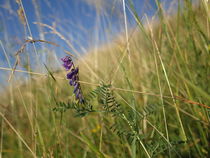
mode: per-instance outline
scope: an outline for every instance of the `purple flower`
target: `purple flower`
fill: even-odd
[[[75,76],[76,75],[74,69],[73,69],[68,73],[67,74],[67,79],[72,79],[74,75]]]
[[[71,72],[70,71],[67,75],[67,79],[71,79],[78,74],[79,71],[78,66],[76,69],[72,69]]]
[[[73,92],[75,95],[77,101],[78,99],[80,103],[84,103],[84,99],[82,93],[81,87],[79,83],[79,68],[77,67],[75,68],[72,60],[71,57],[67,56],[61,59],[63,61],[63,65],[67,71],[71,70],[69,71],[71,72],[67,73],[67,79],[69,79],[69,84],[72,86],[74,86],[74,90]]]
[[[71,79],[69,82],[70,85],[73,86],[74,86],[76,82],[75,81]]]
[[[63,65],[67,71],[71,69],[73,65],[73,63],[72,59],[68,56],[65,57],[60,59],[63,61]]]

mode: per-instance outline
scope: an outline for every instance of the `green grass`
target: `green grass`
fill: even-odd
[[[27,83],[21,84],[14,78],[5,94],[1,96],[1,153],[2,157],[77,157],[85,158],[102,157],[125,158],[130,157],[134,158],[145,157],[198,157],[203,158],[209,156],[209,139],[210,113],[209,109],[210,103],[210,53],[209,4],[205,0],[201,1],[199,6],[193,8],[189,0],[184,0],[184,9],[177,10],[176,14],[167,17],[160,6],[157,14],[159,21],[148,20],[145,16],[146,25],[142,24],[135,12],[135,6],[129,5],[130,10],[138,24],[137,28],[128,31],[128,36],[122,34],[117,40],[101,48],[96,52],[91,52],[80,58],[77,62],[80,69],[80,79],[84,94],[87,98],[90,91],[96,88],[102,80],[105,84],[111,84],[111,90],[115,99],[121,106],[120,115],[113,117],[112,113],[94,112],[84,117],[75,117],[75,112],[68,110],[62,113],[53,111],[56,106],[55,101],[66,102],[74,100],[72,89],[65,78],[65,72],[52,72],[56,80],[49,75],[44,76],[31,74]],[[94,108],[104,110],[99,95],[91,101]],[[132,140],[127,136],[134,135]]]

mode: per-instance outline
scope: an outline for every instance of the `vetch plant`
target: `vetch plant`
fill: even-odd
[[[70,85],[74,87],[74,91],[76,99],[80,101],[76,103],[73,101],[67,103],[61,102],[56,102],[57,106],[52,110],[61,112],[61,114],[67,110],[70,109],[74,110],[75,116],[80,117],[84,117],[91,113],[102,113],[103,117],[112,115],[109,118],[113,120],[112,124],[109,128],[112,132],[118,135],[121,140],[127,142],[131,144],[134,140],[138,140],[136,145],[143,148],[147,156],[150,157],[157,151],[162,147],[161,152],[164,152],[170,148],[170,150],[175,151],[176,154],[178,154],[176,150],[174,145],[162,138],[163,137],[162,133],[159,137],[163,139],[163,145],[159,146],[155,146],[155,149],[152,148],[154,147],[151,142],[144,145],[144,143],[148,138],[149,135],[144,135],[139,127],[135,125],[133,118],[130,114],[132,110],[128,108],[123,109],[121,105],[117,100],[112,90],[112,87],[109,83],[108,85],[101,83],[96,89],[92,91],[87,94],[86,100],[84,100],[84,97],[81,92],[81,88],[79,84],[77,86],[78,80],[78,68],[74,68],[71,58],[67,56],[68,57],[62,58],[63,64],[67,71],[71,71],[67,75],[67,79],[69,79]],[[136,111],[138,117],[137,118],[139,122],[145,117],[151,114],[155,111],[159,109],[159,106],[149,106],[143,109],[144,112]],[[99,100],[95,106],[93,101],[95,99]],[[77,104],[81,102],[83,104]]]
[[[86,101],[84,98],[81,87],[79,81],[79,68],[75,66],[70,56],[65,56],[67,57],[62,58],[63,66],[66,70],[68,72],[66,76],[69,81],[69,85],[74,86],[73,94],[74,92],[77,102],[71,101],[67,103],[61,102],[56,102],[57,107],[52,110],[56,111],[60,111],[62,115],[67,109],[71,109],[75,111],[75,116],[83,117],[91,113],[106,113],[102,116],[107,116],[107,114],[111,114],[113,121],[111,127],[109,128],[112,132],[117,134],[120,138],[120,139],[130,143],[131,145],[134,140],[137,140],[136,145],[141,146],[144,150],[147,157],[151,157],[157,151],[162,147],[161,153],[169,149],[175,152],[179,156],[176,150],[174,145],[170,144],[162,134],[159,136],[164,142],[162,146],[157,146],[153,150],[154,145],[151,142],[144,145],[143,141],[144,143],[148,139],[148,135],[144,135],[139,127],[135,123],[133,117],[133,111],[129,108],[122,108],[122,107],[115,97],[112,89],[112,85],[108,84],[101,83],[96,89],[92,91],[87,94]],[[152,114],[154,112],[159,110],[159,106],[155,105],[152,105],[145,107],[142,112],[135,110],[137,120],[140,121]],[[97,99],[97,104],[96,106],[92,100]]]

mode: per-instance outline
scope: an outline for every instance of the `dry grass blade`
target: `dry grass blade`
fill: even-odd
[[[174,98],[170,96],[162,96],[163,98],[176,99],[182,101],[186,103],[202,106],[202,107],[210,109],[210,106],[197,102],[191,100],[178,96],[174,96]],[[161,95],[160,94],[156,94],[147,92],[143,92],[135,90],[124,89],[122,88],[112,87],[113,90],[128,92],[139,94],[149,95],[152,96],[161,97]],[[41,73],[35,72],[33,72],[21,70],[17,70],[13,68],[13,69],[8,68],[0,67],[1,70],[13,71],[26,73],[34,75],[47,76],[49,75]],[[87,82],[85,81],[78,81],[82,84],[94,86],[98,86],[101,84]],[[65,78],[59,77],[55,77],[56,79],[60,79],[65,80]]]
[[[20,72],[34,75],[47,76],[47,74],[46,74],[35,72],[28,71],[20,70],[15,69],[14,71],[16,72]],[[10,68],[0,67],[0,70],[12,71],[13,69]]]
[[[19,7],[17,11],[18,16],[21,23],[25,26],[26,24],[26,20],[24,15],[24,11],[21,5],[21,1],[20,0],[16,0],[16,4],[17,3]]]
[[[28,43],[32,43],[41,42],[50,44],[58,47],[59,45],[55,43],[49,41],[43,40],[39,40],[29,39],[24,42]]]
[[[182,101],[186,103],[197,105],[202,106],[202,107],[210,109],[210,106],[197,102],[189,100],[185,98],[178,96],[170,97],[172,96],[162,96],[163,98],[174,99],[176,99]],[[113,87],[112,89],[115,90],[129,92],[140,94],[143,94],[152,96],[161,97],[161,96],[160,94],[149,93],[147,92],[142,92],[134,90],[125,89]]]
[[[79,59],[77,57],[68,51],[64,50],[65,53],[76,59]]]
[[[43,40],[28,39],[27,39],[21,47],[15,54],[16,58],[16,60],[11,73],[9,77],[8,82],[11,81],[12,77],[13,76],[17,66],[20,62],[20,57],[19,55],[24,52],[25,49],[27,44],[30,43],[32,44],[37,42],[41,42],[50,44],[58,47],[59,45],[55,43],[49,41]]]
[[[206,108],[210,109],[210,106],[197,102],[190,100],[187,99],[179,96],[174,96],[176,100],[177,99],[187,103],[201,106],[205,108]]]
[[[37,22],[34,22],[34,24],[41,25],[39,26],[45,27],[51,30],[51,33],[57,35],[59,37],[68,44],[68,46],[76,52],[76,51],[73,46],[70,42],[71,41],[69,41],[59,32],[53,27],[49,25]]]
[[[36,155],[25,141],[21,135],[19,133],[9,121],[10,120],[6,120],[8,119],[4,116],[4,114],[0,112],[0,114],[2,118],[9,126],[15,133],[23,143],[26,147],[31,153],[33,156],[34,157],[36,157]]]

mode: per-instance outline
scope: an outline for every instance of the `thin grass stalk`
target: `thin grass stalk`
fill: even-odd
[[[30,152],[34,158],[36,158],[36,155],[29,146],[20,134],[14,127],[7,119],[2,113],[1,111],[0,114],[0,115],[5,122],[6,123],[7,123],[14,133],[18,136],[19,140],[23,143]]]
[[[157,76],[159,89],[160,93],[160,98],[162,107],[163,115],[165,129],[166,137],[168,142],[170,142],[168,130],[168,128],[166,116],[165,107],[163,99],[162,88],[161,89],[160,77],[158,69],[157,58],[155,54],[154,53],[155,63]],[[170,147],[169,150],[169,156],[171,157]]]
[[[36,122],[37,116],[37,107],[36,103],[34,107],[31,99],[31,113],[32,111],[31,115],[32,113],[31,117],[32,116],[34,123],[33,135],[32,137],[34,140],[34,150],[36,154],[36,143],[37,145],[36,140],[36,124],[37,120]],[[31,30],[30,25],[29,25],[27,16],[23,5],[22,0],[19,0],[21,7],[23,11],[23,13],[26,23],[30,37],[33,39],[32,31]],[[37,64],[40,63],[39,57],[36,47],[34,43],[32,43],[34,51],[36,55],[36,60]],[[32,94],[32,88],[31,88],[32,86],[30,82],[29,87],[29,88]],[[29,74],[29,80],[31,76]],[[30,67],[29,65],[29,69],[30,71]],[[36,117],[33,118],[33,116],[34,116]],[[28,81],[31,82],[31,81],[32,80]]]
[[[18,121],[17,116],[15,113],[14,108],[15,110],[14,95],[14,89],[13,84],[12,82],[9,86],[10,101],[11,108],[13,109],[12,112],[14,115],[16,119],[16,121],[17,119]],[[0,44],[3,50],[4,55],[6,59],[7,63],[8,64],[10,68],[12,68],[11,65],[11,64],[5,49],[3,45],[1,40],[0,39]],[[18,138],[18,146],[21,152],[21,154],[23,150],[22,149],[22,145],[20,140]],[[19,128],[19,123],[18,126]],[[22,154],[20,155],[22,156]]]
[[[127,122],[133,133],[134,133],[138,140],[145,152],[148,158],[152,158],[151,157],[145,146],[139,137],[137,133],[133,128],[132,124],[130,122],[124,114],[121,114],[123,119]],[[133,157],[133,153],[132,151],[132,155]]]
[[[152,26],[148,25],[151,33],[151,36],[153,40],[153,45],[156,50],[158,56],[163,70],[166,81],[171,95],[173,99],[174,107],[175,105],[176,112],[179,122],[179,123],[181,127],[182,134],[182,138],[185,142],[187,139],[183,125],[181,118],[179,113],[178,106],[176,103],[175,98],[174,100],[174,95],[172,90],[171,85],[169,81],[169,80],[166,70],[165,66],[162,60],[162,58],[160,54],[159,49],[156,42],[154,38],[153,32],[151,27]],[[149,22],[147,18],[148,24],[150,23]]]

